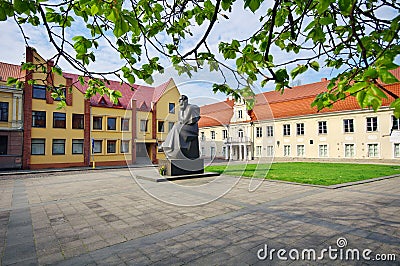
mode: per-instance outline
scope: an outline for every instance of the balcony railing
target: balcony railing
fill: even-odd
[[[225,142],[223,143],[228,143],[226,144],[233,143],[250,143],[250,138],[248,137],[239,137],[237,138],[229,137],[223,141]]]

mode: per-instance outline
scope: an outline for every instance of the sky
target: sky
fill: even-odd
[[[209,72],[207,68],[195,73],[191,78],[186,75],[179,76],[166,59],[161,59],[161,61],[166,68],[165,74],[155,74],[153,86],[155,86],[166,81],[172,76],[181,93],[187,95],[192,103],[200,105],[208,104],[226,99],[226,95],[221,93],[213,94],[211,85],[222,81],[222,77],[216,72]],[[254,14],[248,9],[244,10],[242,1],[236,1],[233,8],[232,13],[226,13],[231,19],[227,20],[222,18],[216,23],[210,34],[207,42],[212,50],[217,51],[219,42],[245,38],[251,35],[259,26],[259,18],[274,1],[264,1],[263,6]],[[10,19],[4,22],[0,22],[0,31],[2,38],[0,45],[0,61],[15,64],[19,64],[25,60],[25,44],[19,29],[15,22]],[[124,62],[120,60],[118,55],[104,42],[100,42],[99,50],[96,53],[96,61],[90,68],[94,71],[105,71],[114,70],[124,65]],[[29,27],[24,27],[25,32],[29,37],[29,45],[35,48],[43,58],[50,58],[55,54],[55,50],[50,44],[44,29]],[[310,70],[297,81],[301,84],[305,84],[319,81],[323,78],[332,78],[334,73],[331,73],[331,70],[323,68],[318,72]],[[184,50],[190,50],[204,34],[204,29],[209,24],[205,23],[202,27],[196,27],[193,31],[193,37],[186,39],[188,40],[180,47]],[[58,65],[62,68],[64,72],[79,73],[64,61],[60,61]],[[263,89],[256,85],[253,89],[255,93],[271,90],[275,87],[272,83],[268,83]],[[69,33],[69,36],[78,35],[82,35],[82,27],[74,25]],[[288,58],[286,54],[275,48],[271,52],[275,58]],[[234,87],[233,77],[227,73],[228,80]],[[305,54],[299,53],[298,57],[304,57]],[[155,51],[150,51],[151,54],[158,55]],[[144,84],[144,82],[137,81],[138,84]],[[228,64],[234,64],[234,62],[228,62]]]

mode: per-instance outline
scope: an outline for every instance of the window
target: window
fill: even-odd
[[[121,153],[129,153],[129,145],[130,141],[128,140],[123,140],[121,141],[121,145],[120,149]]]
[[[72,154],[83,154],[83,150],[84,140],[82,139],[73,139],[72,142]]]
[[[318,133],[321,134],[327,134],[327,121],[319,121],[318,124]]]
[[[175,103],[169,103],[169,113],[174,114],[175,112]]]
[[[272,157],[274,154],[274,147],[272,146],[268,146],[266,147],[267,157]]]
[[[174,125],[174,122],[169,122],[168,125],[168,131],[171,131]]]
[[[100,130],[102,130],[102,117],[93,117],[93,129]]]
[[[147,130],[148,120],[140,120],[140,131],[143,132],[147,132]]]
[[[290,156],[290,151],[291,153],[290,149],[290,145],[284,145],[284,156]]]
[[[345,144],[345,157],[354,157],[355,153],[355,147],[354,149],[355,145],[353,144]]]
[[[129,122],[130,120],[126,118],[121,118],[121,131],[129,131]]]
[[[0,102],[0,121],[7,122],[8,120],[8,113],[9,103],[7,102]]]
[[[350,133],[354,132],[354,128],[353,119],[345,119],[343,120],[344,124],[344,132],[346,133]]]
[[[66,128],[66,115],[67,114],[63,113],[54,112],[53,115],[53,128]]]
[[[37,99],[46,99],[46,87],[44,86],[37,85],[33,85],[32,90],[32,98]]]
[[[210,157],[213,158],[215,157],[215,147],[210,147]]]
[[[394,146],[394,157],[400,157],[400,145],[399,143],[395,143]]]
[[[211,139],[215,139],[215,131],[211,131]]]
[[[158,121],[158,132],[164,132],[164,121]]]
[[[62,96],[65,100],[66,95],[66,91],[65,88],[54,88],[55,91],[59,91],[60,92],[59,95],[63,95]],[[57,101],[60,101],[61,99],[62,98],[58,97],[53,100]]]
[[[378,144],[368,144],[368,157],[378,157],[379,155],[378,148]]]
[[[400,130],[400,118],[396,118],[395,116],[392,116],[392,129],[395,130]]]
[[[305,154],[305,146],[303,145],[297,145],[297,156],[299,157],[303,157]]]
[[[262,147],[260,146],[256,146],[256,156],[261,156],[262,152]]]
[[[107,140],[107,153],[116,153],[116,140]]]
[[[223,157],[226,157],[227,153],[226,155],[226,149],[228,149],[224,146],[223,145],[222,152]]]
[[[284,124],[283,127],[283,135],[286,136],[290,136],[290,124]]]
[[[262,137],[262,127],[256,127],[256,137],[258,138]]]
[[[204,147],[201,147],[201,156],[205,156],[205,151]]]
[[[201,140],[204,141],[205,140],[205,136],[204,132],[201,132],[200,136],[201,134]]]
[[[328,146],[324,144],[325,145],[319,145],[319,157],[327,157],[328,155]]]
[[[102,153],[102,140],[94,140],[93,147],[93,153]]]
[[[238,118],[243,118],[243,114],[242,110],[238,110]]]
[[[296,123],[297,135],[304,135],[304,123],[298,123],[297,125]]]
[[[268,126],[266,127],[267,137],[273,137],[274,133],[273,130],[273,126]]]
[[[45,139],[32,139],[31,142],[31,154],[34,155],[44,155],[45,153]]]
[[[377,131],[378,126],[378,122],[377,117],[368,117],[366,118],[367,132],[372,132]]]
[[[53,139],[52,146],[52,154],[55,155],[64,155],[65,153],[65,139]]]
[[[226,130],[222,130],[223,139],[227,139],[228,137],[228,131]]]
[[[8,152],[8,136],[0,136],[0,155],[6,155]]]
[[[45,128],[46,126],[46,112],[44,111],[32,111],[32,127],[36,127]]]
[[[84,129],[84,115],[82,114],[72,114],[72,128],[75,129]]]
[[[116,130],[116,118],[114,118],[108,117],[107,120],[107,130]]]
[[[238,132],[238,136],[239,138],[243,138],[244,137],[244,133],[242,129],[241,128]]]

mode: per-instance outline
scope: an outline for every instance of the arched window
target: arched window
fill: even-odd
[[[244,136],[244,133],[242,129],[239,129],[238,133],[238,137],[241,138],[245,137]]]

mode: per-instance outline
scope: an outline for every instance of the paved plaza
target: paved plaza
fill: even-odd
[[[111,169],[105,170],[57,173],[45,173],[0,177],[0,251],[1,265],[208,265],[282,265],[286,264],[299,265],[320,264],[333,265],[376,265],[376,259],[396,254],[396,261],[385,261],[384,265],[400,265],[400,177],[336,189],[330,189],[286,183],[254,180],[225,176],[157,183],[133,178],[129,169]],[[340,260],[340,251],[345,254],[347,249],[356,249],[360,251],[360,260]],[[303,249],[316,249],[317,261],[301,260]],[[324,259],[318,260],[322,250],[335,247],[337,258],[332,261],[325,252]],[[266,244],[268,253],[272,250],[285,249],[287,261],[278,259],[277,252],[272,253],[273,259],[265,254]],[[131,169],[132,174],[156,171],[152,168]],[[368,261],[361,257],[361,251],[369,248]],[[293,250],[299,250],[299,260],[290,259],[297,254]],[[260,260],[257,256],[264,256],[266,260]],[[227,190],[227,184],[234,187]]]

